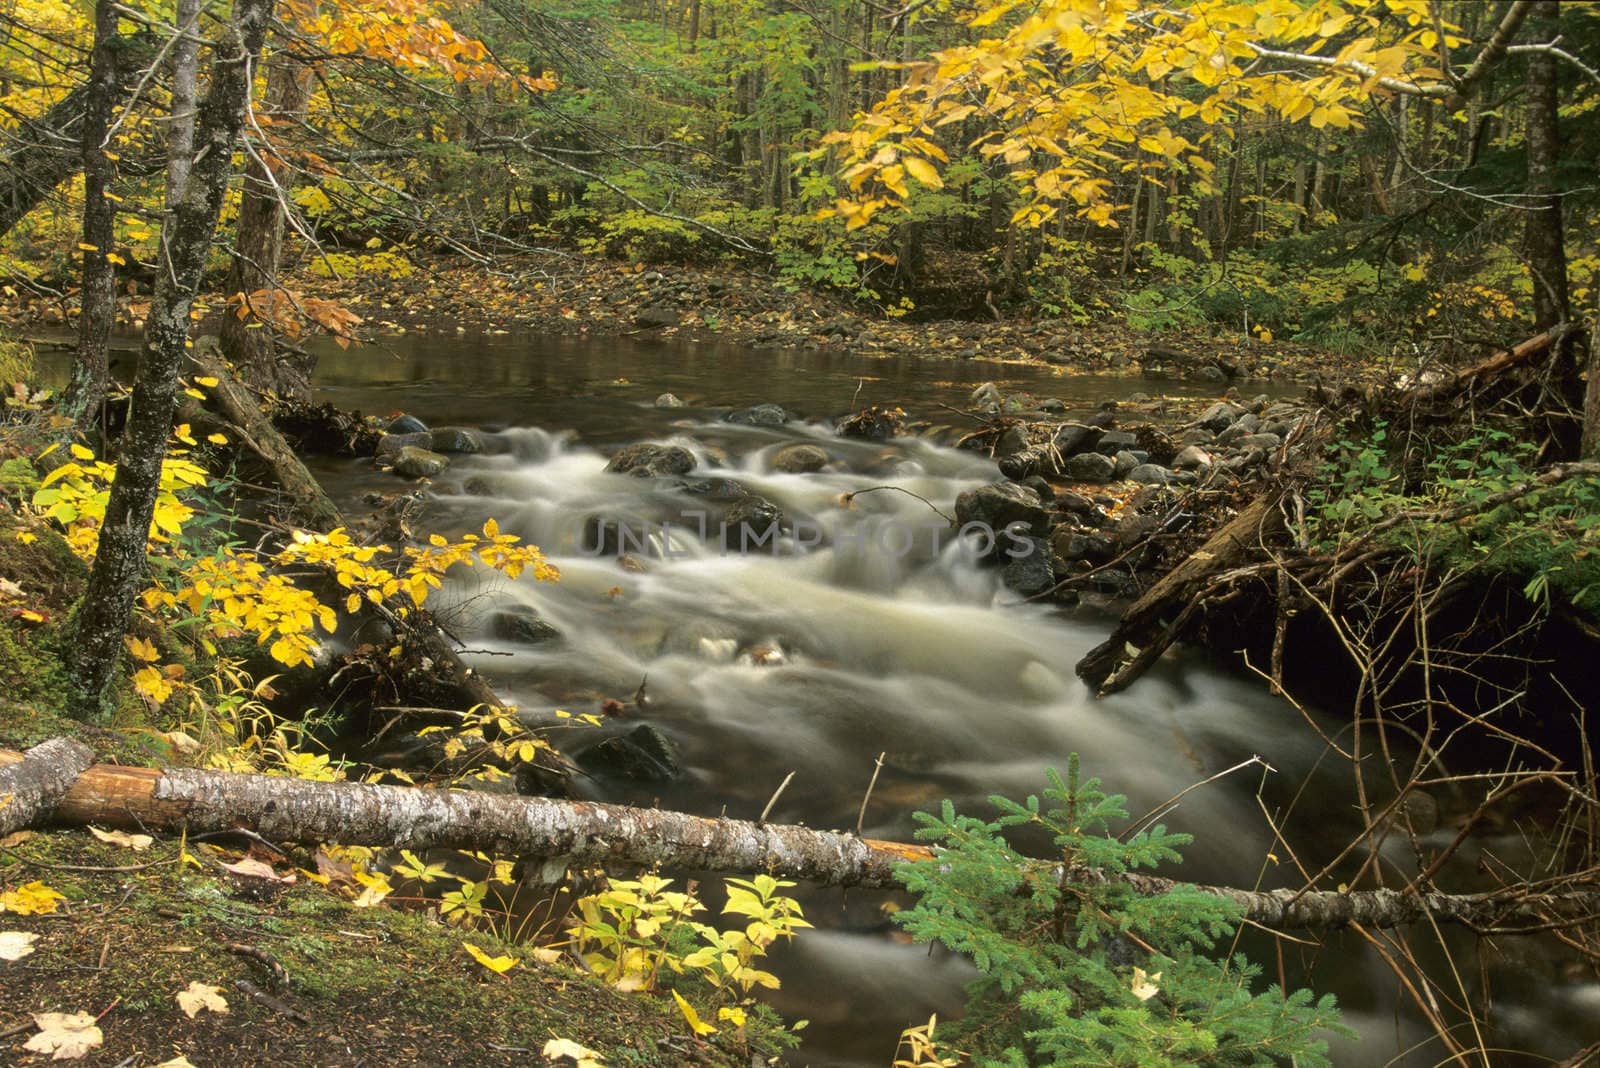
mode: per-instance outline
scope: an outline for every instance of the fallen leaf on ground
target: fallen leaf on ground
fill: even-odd
[[[553,1060],[564,1057],[570,1059],[576,1063],[577,1068],[605,1068],[601,1054],[587,1048],[578,1043],[568,1039],[553,1038],[547,1042],[541,1052],[546,1059]]]
[[[498,974],[503,974],[518,963],[517,959],[507,955],[492,957],[477,946],[468,942],[463,942],[464,947],[474,959],[484,967]]]
[[[147,849],[153,844],[154,840],[152,836],[143,834],[132,834],[120,831],[104,831],[91,826],[87,828],[92,836],[105,843],[122,846],[129,848],[137,852]]]
[[[0,931],[0,960],[13,961],[18,960],[35,952],[33,944],[39,937],[36,933],[16,931]]]
[[[19,830],[11,833],[0,839],[0,847],[9,848],[25,842],[34,836],[35,832],[30,830]]]
[[[207,1010],[221,1014],[229,1013],[228,1003],[221,993],[221,988],[196,981],[191,981],[187,989],[175,995],[179,1008],[192,1020],[202,1011]]]
[[[54,913],[58,902],[65,900],[64,896],[40,881],[34,881],[11,891],[0,892],[0,912],[10,911],[22,915]]]
[[[24,1048],[31,1052],[52,1054],[52,1060],[80,1059],[93,1049],[103,1044],[104,1038],[94,1015],[86,1013],[40,1013],[32,1016],[40,1031],[29,1039]]]
[[[271,865],[251,857],[247,857],[235,863],[222,865],[223,869],[232,873],[249,878],[256,878],[278,883],[291,884],[297,881],[296,876],[292,873],[287,876],[279,876]]]

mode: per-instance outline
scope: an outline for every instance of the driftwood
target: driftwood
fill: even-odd
[[[194,834],[246,828],[272,840],[390,846],[416,850],[444,847],[566,859],[568,863],[624,863],[732,873],[765,873],[841,886],[898,887],[893,869],[903,862],[936,862],[938,853],[926,846],[859,838],[845,833],[597,803],[353,783],[320,782],[192,769],[156,770],[96,764],[80,774],[53,810],[55,821],[68,824],[100,823],[150,830],[184,830]],[[1382,890],[1339,892],[1256,891],[1188,884],[1150,875],[1073,870],[1065,873],[1071,882],[1103,884],[1114,879],[1149,897],[1183,887],[1233,900],[1249,921],[1276,928],[1325,929],[1342,926],[1393,927],[1432,918],[1499,933],[1593,919],[1600,914],[1600,891],[1529,894],[1518,891],[1460,895]],[[0,768],[59,754],[67,761],[74,743],[51,742],[24,755],[0,749]]]
[[[8,754],[18,759],[0,768],[0,836],[44,819],[94,759],[89,747],[75,740],[58,738],[43,743],[22,754]]]
[[[190,353],[190,359],[199,374],[217,379],[217,384],[208,388],[208,402],[233,424],[242,442],[268,465],[290,502],[290,515],[296,522],[315,530],[328,531],[342,525],[340,512],[261,409],[255,397],[221,357],[214,338],[206,337],[198,340]]]
[[[1529,338],[1510,349],[1504,350],[1474,365],[1460,370],[1438,383],[1419,384],[1406,391],[1403,400],[1422,402],[1455,395],[1548,353],[1566,333],[1565,328],[1556,328]]]
[[[1204,610],[1204,596],[1218,578],[1251,560],[1260,544],[1283,529],[1283,518],[1276,493],[1265,493],[1254,500],[1196,550],[1152,586],[1127,609],[1110,636],[1087,653],[1076,666],[1076,672],[1102,696],[1119,691],[1129,685],[1177,639],[1196,612]]]

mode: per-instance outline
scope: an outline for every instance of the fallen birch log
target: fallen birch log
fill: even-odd
[[[246,828],[270,840],[400,847],[415,850],[442,847],[564,859],[569,863],[636,864],[743,874],[762,873],[841,886],[895,887],[894,867],[903,862],[935,862],[938,854],[928,846],[860,838],[842,833],[597,803],[353,783],[320,782],[192,769],[156,770],[96,764],[81,774],[53,811],[56,822],[204,833]],[[1434,892],[1405,894],[1387,890],[1339,892],[1250,891],[1226,887],[1192,886],[1237,903],[1248,921],[1275,928],[1325,929],[1348,925],[1389,928],[1431,918],[1498,934],[1562,923],[1591,922],[1600,916],[1600,891],[1543,894],[1495,893],[1457,895]],[[1140,873],[1115,876],[1084,869],[1068,873],[1074,882],[1103,884],[1115,879],[1151,897],[1188,884]],[[0,768],[25,760],[22,754],[0,749]]]
[[[0,837],[43,820],[85,770],[93,764],[93,752],[83,743],[69,739],[57,738],[45,742],[21,754],[7,754],[16,757],[16,762],[7,762],[0,770]]]

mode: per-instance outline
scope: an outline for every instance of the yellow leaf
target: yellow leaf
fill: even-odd
[[[176,993],[175,998],[180,1008],[190,1019],[194,1019],[201,1011],[208,1011],[223,1014],[229,1013],[228,1003],[221,993],[221,988],[196,981],[191,981],[186,990]]]
[[[696,1011],[677,991],[673,990],[672,995],[686,1021],[696,1036],[708,1035],[717,1033],[717,1028],[712,1025],[701,1020]]]
[[[123,257],[115,253],[106,253],[106,260],[110,263],[116,265],[125,265],[126,261]]]
[[[80,242],[78,248],[83,251],[95,252],[100,251],[98,246],[92,244]]]
[[[65,900],[64,896],[39,880],[19,886],[16,890],[0,892],[0,912],[9,911],[20,915],[47,914],[55,912],[59,901]]]
[[[1134,967],[1133,972],[1131,991],[1140,1001],[1147,1001],[1159,992],[1159,988],[1156,984],[1161,978],[1161,972],[1147,974],[1142,968]]]
[[[144,834],[132,834],[120,831],[103,831],[90,825],[88,830],[91,835],[100,841],[110,844],[122,846],[137,852],[147,849],[152,845],[154,840],[152,836]]]
[[[571,1040],[552,1037],[542,1048],[541,1053],[545,1059],[553,1061],[563,1057],[575,1062],[576,1068],[605,1068],[601,1054]]]
[[[506,955],[491,957],[483,950],[471,943],[463,942],[463,946],[474,959],[484,967],[497,974],[503,974],[519,963],[518,959]]]
[[[192,435],[189,423],[183,423],[174,429],[173,436],[185,444],[193,446],[196,442]]]
[[[921,184],[931,189],[937,189],[942,188],[943,182],[936,168],[929,161],[916,157],[907,156],[904,161],[905,169]]]
[[[31,1052],[52,1054],[51,1060],[82,1059],[89,1051],[103,1044],[103,1034],[96,1024],[97,1017],[88,1013],[39,1013],[32,1016],[40,1031],[29,1039],[23,1048]]]
[[[74,443],[69,446],[69,451],[74,458],[86,461],[92,461],[95,457],[93,451],[80,444]]]
[[[218,433],[214,433],[207,436],[207,441],[217,445],[224,445],[228,444],[228,440],[225,435]]]
[[[218,385],[219,379],[209,376],[198,376],[193,379],[196,384],[210,388]]]
[[[140,661],[153,662],[159,658],[159,653],[150,641],[130,636],[124,637],[124,643],[130,654]]]

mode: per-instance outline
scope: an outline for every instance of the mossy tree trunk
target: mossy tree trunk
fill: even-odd
[[[97,713],[102,694],[120,655],[122,639],[145,571],[147,538],[155,506],[190,325],[189,317],[232,173],[232,156],[245,115],[253,70],[273,7],[273,0],[236,0],[232,20],[215,46],[210,88],[199,115],[196,138],[202,147],[180,200],[162,226],[157,287],[133,391],[132,403],[100,534],[99,547],[78,613],[71,662],[79,714]]]
[[[113,112],[117,101],[118,16],[114,0],[97,0],[95,7],[95,34],[81,136],[81,157],[84,174],[81,250],[83,259],[78,344],[72,375],[63,400],[63,411],[72,417],[78,431],[87,434],[98,420],[107,387],[109,341],[115,310],[115,267],[110,257],[114,253],[116,206],[110,190],[117,169],[108,142]]]

